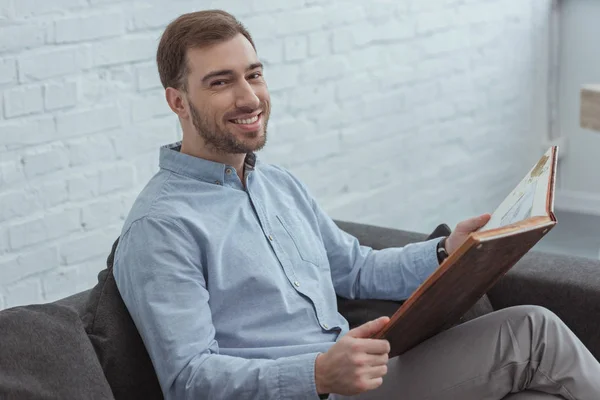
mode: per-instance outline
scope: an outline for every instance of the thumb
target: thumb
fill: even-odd
[[[472,218],[463,221],[457,225],[456,230],[462,233],[469,233],[473,232],[482,227],[491,219],[491,215],[488,213]]]
[[[356,338],[368,338],[381,329],[389,322],[390,318],[388,317],[380,317],[380,318],[370,321],[349,331],[347,335]]]

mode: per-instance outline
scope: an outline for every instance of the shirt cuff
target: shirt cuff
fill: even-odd
[[[278,398],[295,399],[319,398],[316,387],[315,374],[315,365],[316,359],[319,353],[309,353],[291,357],[282,358],[278,360],[278,378],[279,394]]]
[[[419,277],[422,282],[426,280],[440,265],[438,261],[437,252],[437,246],[441,240],[444,238],[442,237],[429,240],[423,243],[422,263],[419,263],[420,268],[418,270]]]

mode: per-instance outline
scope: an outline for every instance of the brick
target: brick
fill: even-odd
[[[14,8],[11,0],[4,0],[0,2],[0,21],[10,20],[14,20],[15,19],[14,14]],[[1,300],[1,295],[0,298]]]
[[[77,103],[78,90],[77,89],[77,83],[73,81],[69,81],[67,82],[52,83],[44,85],[44,105],[46,110],[50,111],[67,108],[74,107]]]
[[[5,292],[5,305],[7,308],[31,304],[38,304],[42,302],[41,289],[41,285],[38,278],[30,278],[6,287]]]
[[[305,118],[288,118],[277,121],[275,128],[276,132],[273,136],[273,140],[269,139],[271,144],[278,146],[289,144],[289,148],[293,148],[296,142],[302,141],[305,137],[315,137],[316,135],[317,126],[311,121]]]
[[[398,2],[394,1],[380,1],[369,7],[365,7],[366,15],[368,19],[375,23],[386,22],[394,17],[396,10]]]
[[[322,57],[308,60],[305,64],[303,69],[302,82],[310,82],[334,79],[346,74],[350,69],[348,60],[345,55],[330,55]]]
[[[433,103],[420,106],[414,108],[413,113],[415,120],[419,123],[423,123],[426,121],[440,120],[445,119],[451,117],[455,114],[455,110],[453,105],[447,102],[443,101],[438,101]]]
[[[415,71],[415,80],[428,80],[433,79],[442,80],[457,73],[462,73],[470,71],[470,61],[460,54],[456,54],[437,58],[424,59],[419,61],[418,67]]]
[[[411,63],[395,65],[392,62],[392,67],[388,69],[379,69],[373,72],[373,80],[374,78],[373,86],[378,87],[385,88],[385,90],[393,89],[411,82],[415,81],[415,69],[419,67]]]
[[[23,172],[22,165],[19,158],[15,158],[14,160],[9,160],[0,162],[0,186],[4,188],[12,184],[17,183],[24,180],[24,176]],[[4,160],[4,155],[2,157]]]
[[[448,28],[452,26],[455,20],[456,16],[452,9],[440,8],[434,11],[417,14],[417,32],[421,34],[428,33]]]
[[[276,11],[289,10],[301,8],[305,5],[305,0],[297,0],[275,1],[253,0],[248,2],[251,3],[251,8],[252,12],[257,13],[263,13]]]
[[[38,47],[44,44],[44,30],[34,23],[24,24],[0,25],[0,53],[18,50],[28,49]]]
[[[3,284],[8,285],[18,281],[26,277],[40,273],[58,267],[58,252],[55,246],[47,246],[30,251],[22,252],[17,255],[12,255],[8,257],[0,258],[0,271],[2,271],[2,280]]]
[[[0,255],[7,253],[10,249],[10,243],[8,231],[8,226],[4,226],[0,225]]]
[[[100,256],[106,256],[110,251],[111,246],[116,237],[113,232],[108,232],[103,228],[83,235],[74,239],[60,243],[59,248],[60,259],[63,265],[73,265]]]
[[[90,231],[101,228],[111,223],[119,222],[125,218],[125,214],[123,204],[120,196],[113,196],[109,197],[103,197],[101,200],[95,201],[82,207],[81,216],[82,225],[86,231]]]
[[[63,13],[68,10],[80,8],[88,6],[87,2],[84,0],[55,0],[51,1],[43,0],[18,0],[14,2],[15,12],[17,18],[25,18],[44,14],[55,13]]]
[[[68,201],[67,182],[63,180],[55,180],[57,181],[45,182],[35,186],[32,190],[32,192],[36,198],[37,203],[41,205],[45,209],[54,207],[58,205],[66,203]]]
[[[264,64],[268,66],[269,65],[277,64],[282,62],[284,58],[284,42],[280,39],[263,39],[258,43],[256,43],[258,56],[261,61]]]
[[[105,66],[128,63],[138,61],[151,60],[155,55],[156,49],[158,45],[158,36],[154,35],[144,35],[124,37],[98,42],[92,44],[92,62],[95,67]]]
[[[132,121],[137,122],[146,121],[156,117],[171,115],[172,111],[169,107],[165,99],[162,89],[160,92],[156,92],[150,93],[141,97],[137,97],[132,100]]]
[[[37,117],[0,122],[0,145],[6,146],[11,149],[48,142],[56,139],[56,130],[54,120],[51,116],[41,116]]]
[[[134,182],[138,184],[145,184],[158,170],[158,160],[157,156],[156,151],[153,151],[136,156],[132,161],[134,168]],[[125,209],[129,209],[132,204],[125,203]],[[269,127],[270,130],[270,124]]]
[[[433,34],[421,40],[421,47],[426,55],[436,55],[449,52],[454,52],[469,47],[469,35],[463,29],[455,29],[446,31]]]
[[[14,190],[12,191],[4,191],[0,193],[0,222],[7,221],[11,219],[14,219],[25,216],[35,211],[37,205],[33,200],[32,196],[22,190]]]
[[[294,36],[285,38],[284,44],[285,52],[285,61],[295,61],[302,60],[306,58],[308,53],[308,41],[306,36]]]
[[[336,27],[345,25],[354,24],[365,19],[365,13],[362,5],[347,3],[349,2],[342,2],[338,3],[334,3],[326,7],[325,15],[324,16],[326,19],[325,26],[330,29]]]
[[[18,59],[19,71],[19,78],[22,83],[28,80],[44,80],[49,78],[67,75],[72,75],[80,71],[89,67],[90,63],[89,47],[83,46],[75,47],[59,48],[41,51],[22,56]]]
[[[276,18],[272,15],[259,14],[244,18],[243,23],[244,25],[252,35],[254,41],[256,42],[261,39],[270,39],[278,35],[277,27],[275,23]]]
[[[348,99],[358,98],[366,93],[374,91],[378,89],[378,85],[374,84],[374,78],[369,74],[364,72],[353,76],[345,78],[335,83],[335,96],[338,101],[348,101]]]
[[[48,145],[43,145],[26,151],[23,156],[23,168],[26,178],[30,178],[46,174],[63,169],[68,167],[69,163],[68,154],[66,148],[61,144],[52,144]]]
[[[359,34],[351,27],[344,27],[336,30],[332,32],[331,37],[331,44],[333,53],[344,53],[352,49],[356,46],[355,39],[355,34]]]
[[[302,33],[308,33],[320,29],[325,26],[325,11],[319,7],[313,7],[291,11],[285,14],[285,18],[275,18],[274,22],[276,29],[276,34],[283,35],[292,35]]]
[[[67,181],[67,193],[69,201],[78,201],[85,200],[97,197],[99,193],[99,173],[88,173],[90,174],[81,175],[70,178]]]
[[[331,50],[330,39],[330,33],[328,32],[318,31],[320,32],[313,32],[308,35],[309,45],[309,55],[313,57],[318,56],[329,54]]]
[[[389,55],[385,47],[375,46],[370,46],[356,49],[346,54],[342,55],[338,58],[338,64],[337,69],[345,67],[345,71],[351,69],[354,71],[370,70],[378,68],[382,65],[386,65]]]
[[[244,16],[253,12],[252,5],[250,1],[229,0],[210,0],[207,5],[208,5],[207,9],[221,9],[229,12],[237,16]],[[191,1],[194,6],[194,10],[197,9],[197,2]]]
[[[72,266],[77,269],[77,280],[75,288],[75,292],[80,292],[94,287],[98,282],[98,273],[106,267],[106,256],[110,251],[110,246],[102,255],[92,258],[82,263]],[[116,238],[118,234],[114,236]]]
[[[35,85],[37,86],[21,86],[4,91],[4,113],[6,118],[11,118],[31,114],[38,113],[43,110],[43,95],[41,86]]]
[[[403,94],[408,101],[411,106],[416,106],[431,103],[440,98],[439,82],[435,81],[430,81],[428,82],[418,83],[404,87],[402,90]]]
[[[90,137],[85,137],[71,140],[65,143],[69,154],[70,166],[88,165],[101,162],[105,162],[115,160],[116,154],[112,144],[111,138],[104,135],[97,135]]]
[[[131,164],[126,164],[122,165],[118,164],[109,168],[103,169],[99,171],[99,194],[106,194],[117,191],[131,188],[134,183],[134,170]]]
[[[400,22],[395,20],[377,24],[366,25],[361,34],[355,36],[355,41],[358,46],[364,46],[368,44],[383,42],[391,42],[410,38],[416,36],[415,21],[410,19],[406,19]]]
[[[59,137],[64,137],[84,135],[107,130],[119,127],[121,124],[119,109],[113,105],[108,106],[104,106],[91,109],[72,112],[56,115],[57,133]]]
[[[170,7],[150,6],[145,4],[141,7],[137,7],[134,11],[132,21],[134,30],[142,30],[162,28],[165,27],[168,22],[177,16],[177,10],[168,9]]]
[[[111,12],[107,13],[84,16],[78,16],[65,18],[54,21],[55,37],[55,42],[60,44],[67,43],[72,43],[105,38],[113,36],[118,36],[125,33],[125,24],[123,14],[119,12]]]
[[[11,85],[17,83],[17,73],[16,60],[14,59],[2,57],[0,60],[0,85]]]
[[[290,93],[290,97],[291,111],[293,112],[297,110],[308,110],[324,106],[335,101],[335,85],[332,81],[331,83],[325,83],[313,85],[305,85],[299,86]]]
[[[296,65],[277,65],[271,67],[267,70],[265,70],[265,79],[271,91],[275,91],[295,87],[297,84],[299,76],[299,67]]]
[[[154,62],[137,65],[134,69],[134,71],[136,78],[137,90],[140,91],[162,88],[162,86],[158,72],[157,66],[155,62]]]
[[[77,292],[76,286],[77,286],[79,276],[78,273],[78,269],[74,267],[61,267],[47,273],[41,278],[43,297],[46,302],[52,302],[68,296]]]
[[[18,250],[24,247],[65,236],[80,229],[81,228],[80,219],[80,214],[78,209],[70,209],[68,210],[58,211],[47,213],[43,216],[28,220],[9,226],[8,230],[10,247],[14,250]]]
[[[131,150],[135,149],[136,153],[143,154],[152,151],[157,152],[160,146],[164,145],[165,141],[169,142],[169,134],[175,131],[174,125],[179,123],[170,119],[163,118],[154,120],[136,125],[134,129],[128,129],[127,133],[123,135],[113,142],[119,159],[129,159],[131,156]]]

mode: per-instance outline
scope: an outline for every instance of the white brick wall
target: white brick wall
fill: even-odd
[[[216,1],[201,2],[205,8],[222,7],[236,14],[253,32],[272,95],[274,110],[264,159],[288,167],[306,182],[325,209],[338,218],[426,232],[442,221],[452,224],[477,213],[491,211],[539,155],[530,131],[536,66],[540,36],[534,29],[542,29],[548,1],[496,0],[432,0],[376,1],[292,0]],[[164,102],[154,60],[157,41],[165,25],[180,13],[195,10],[200,3],[190,0],[52,0],[0,1],[0,308],[53,300],[92,286],[135,196],[157,168],[157,146],[180,138],[177,122]]]

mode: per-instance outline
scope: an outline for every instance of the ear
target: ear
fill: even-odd
[[[177,114],[181,118],[186,119],[189,115],[186,102],[185,96],[183,92],[177,89],[171,87],[167,87],[165,91],[165,97],[168,104],[172,111]]]

